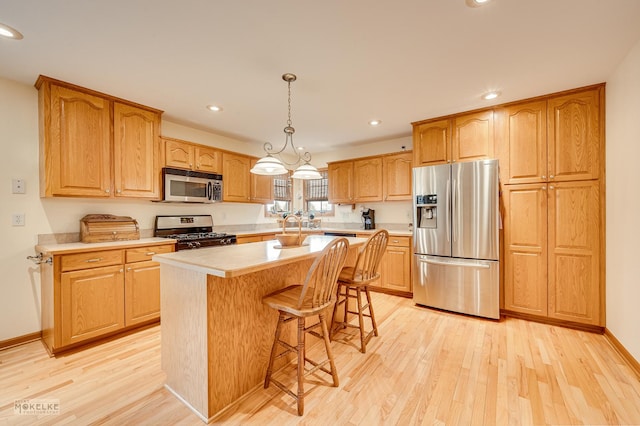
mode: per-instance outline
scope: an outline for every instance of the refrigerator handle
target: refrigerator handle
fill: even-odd
[[[445,207],[446,211],[445,214],[446,228],[446,232],[447,242],[451,242],[451,209],[450,205],[451,191],[451,178],[447,179],[446,192],[446,200]]]
[[[419,258],[420,262],[425,263],[444,266],[457,266],[474,268],[481,269],[489,269],[491,265],[484,264],[466,263],[454,262],[448,261],[450,262],[436,261],[438,260]]]
[[[458,230],[455,223],[460,224],[460,215],[458,203],[459,190],[460,180],[456,180],[454,176],[452,187],[452,216],[455,214],[458,216],[454,218],[452,217],[452,224],[451,224],[453,232],[452,233],[452,239],[454,243],[458,240]]]

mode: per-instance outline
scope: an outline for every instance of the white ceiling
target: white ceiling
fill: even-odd
[[[606,81],[608,76],[640,38],[640,0],[494,0],[482,8],[468,8],[463,0],[397,0],[393,1],[335,0],[0,0],[0,21],[23,32],[23,41],[0,39],[0,76],[31,85],[42,74],[164,110],[166,119],[257,143],[268,141],[282,147],[287,115],[286,83],[280,78],[285,71],[297,74],[299,80],[292,84],[292,113],[296,144],[317,153],[341,146],[411,134],[410,122],[489,105],[479,97],[488,90],[500,90],[503,95],[492,103],[500,103]],[[206,104],[219,104],[225,111],[215,114],[205,109]],[[377,117],[383,125],[373,129],[367,122]]]

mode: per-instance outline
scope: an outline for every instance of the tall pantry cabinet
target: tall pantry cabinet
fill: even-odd
[[[507,105],[496,110],[496,134],[500,160],[504,229],[504,310],[511,313],[530,315],[598,327],[604,326],[604,270],[603,266],[604,224],[604,85],[598,85],[553,96]]]

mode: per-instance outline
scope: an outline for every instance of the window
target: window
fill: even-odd
[[[316,216],[331,216],[334,214],[333,205],[328,202],[328,170],[321,170],[320,173],[323,178],[304,181],[304,210]]]
[[[291,181],[287,175],[279,175],[273,177],[272,183],[274,203],[265,205],[265,215],[268,216],[273,215],[278,216],[282,216],[283,213],[291,213],[292,208],[291,203],[292,198],[291,195]]]

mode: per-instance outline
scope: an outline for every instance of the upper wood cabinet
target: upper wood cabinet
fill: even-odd
[[[430,121],[419,124],[414,124],[413,131],[413,145],[414,167],[441,164],[449,162],[451,155],[451,120],[447,119]]]
[[[599,178],[600,166],[600,152],[602,126],[600,109],[601,99],[605,96],[601,86],[591,90],[550,98],[548,102],[548,119],[549,123],[548,146],[549,179],[555,181],[569,181],[593,179]]]
[[[116,196],[143,198],[157,198],[160,193],[160,176],[158,140],[159,118],[156,113],[114,101],[114,180]]]
[[[333,204],[347,204],[354,203],[354,194],[353,190],[354,182],[354,170],[352,161],[344,161],[346,162],[328,163],[329,202]]]
[[[373,157],[353,161],[354,189],[354,200],[357,202],[369,202],[382,201],[383,197],[382,170],[382,157]]]
[[[251,161],[250,157],[238,154],[227,152],[223,152],[222,157],[223,193],[223,201],[242,202],[250,202],[251,198],[250,195],[250,171]]]
[[[542,100],[507,106],[496,110],[497,141],[499,156],[501,182],[508,184],[533,183],[546,181],[548,176],[547,169],[547,100]]]
[[[35,85],[39,92],[40,162],[40,180],[41,196],[111,197],[158,198],[160,185],[158,136],[161,111],[149,108],[94,91],[46,77],[40,76]]]
[[[200,171],[210,173],[222,174],[222,151],[210,147],[176,139],[167,138],[163,138],[165,154],[165,166]]]
[[[413,143],[414,167],[448,163],[460,161],[469,161],[494,157],[494,137],[493,110],[484,110],[479,112],[460,114],[449,117],[413,123]]]
[[[276,176],[254,174],[249,172],[250,174],[250,201],[254,203],[260,203],[265,204],[272,203],[274,199],[273,184],[274,179]],[[250,168],[254,168],[253,167],[259,159],[252,158],[250,162]],[[286,178],[286,173],[280,176]]]
[[[598,179],[600,175],[602,127],[601,122],[602,86],[539,100],[505,106],[496,110],[498,155],[500,159],[501,181],[508,184],[569,181]]]
[[[404,152],[397,154],[389,155],[383,157],[383,201],[406,200],[412,200],[412,160],[413,156],[412,152]]]

